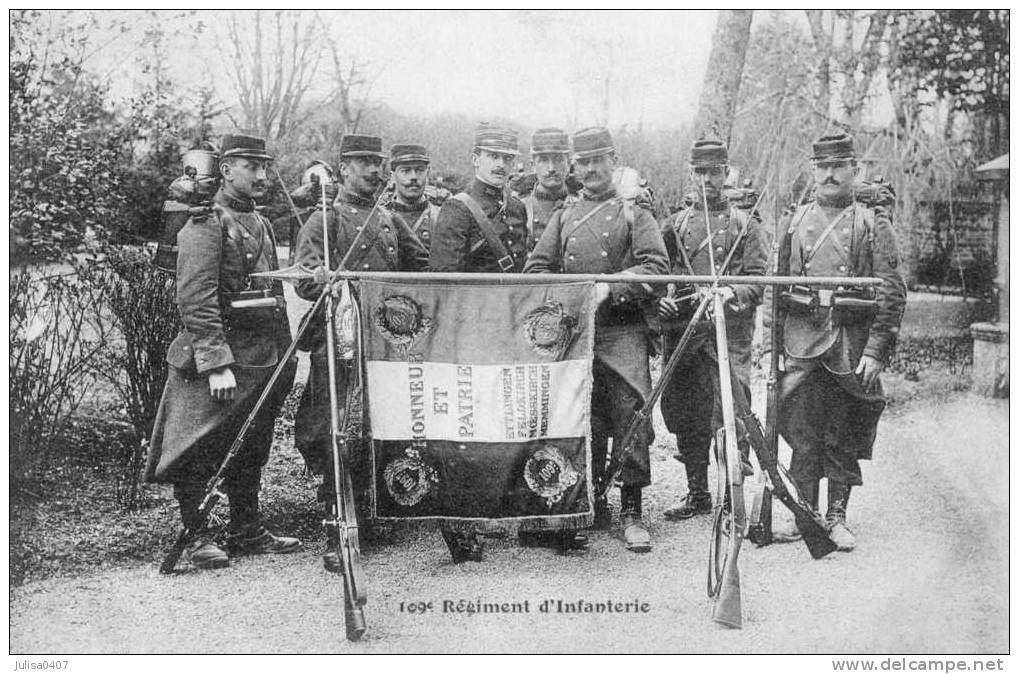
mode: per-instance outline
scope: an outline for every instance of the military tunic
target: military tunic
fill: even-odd
[[[337,269],[347,254],[346,267],[352,270],[377,271],[420,271],[427,267],[428,252],[404,219],[381,207],[368,219],[374,208],[371,201],[344,189],[333,203],[328,218],[331,269]],[[295,417],[295,445],[313,473],[331,475],[330,415],[329,406],[327,347],[324,326],[312,327],[316,332],[307,342],[311,349],[311,371]],[[309,269],[323,267],[323,249],[322,213],[320,209],[302,226],[297,239],[296,262]],[[314,301],[322,292],[322,285],[309,279],[298,284],[296,293],[305,300]],[[353,474],[361,487],[365,478],[363,452],[352,452]],[[344,368],[337,368],[337,397],[340,405],[346,400],[347,382]],[[326,479],[324,492],[328,495],[333,487],[331,479]]]
[[[422,197],[420,201],[411,205],[406,204],[394,199],[390,205],[390,210],[408,223],[411,229],[426,249],[430,249],[434,230],[440,208],[433,204],[426,198]]]
[[[568,195],[564,186],[560,193],[550,192],[539,184],[534,187],[530,194],[523,198],[527,214],[527,226],[532,247],[537,243],[545,229],[553,212],[564,206]]]
[[[892,355],[905,306],[906,288],[898,268],[899,258],[891,222],[881,209],[873,210],[858,203],[830,205],[811,202],[796,210],[779,248],[777,273],[804,276],[877,276],[885,282],[874,292],[878,307],[872,320],[840,324],[834,321],[826,291],[819,292],[821,306],[810,313],[786,312],[782,323],[786,368],[779,381],[779,430],[793,449],[791,468],[794,478],[804,483],[824,477],[851,485],[863,484],[858,460],[871,458],[877,423],[886,403],[879,380],[871,391],[863,390],[859,377],[853,372],[864,354],[887,364]],[[772,292],[768,292],[764,327],[770,328]],[[766,329],[765,346],[770,349],[770,331]]]
[[[759,276],[766,274],[770,246],[769,238],[760,221],[735,207],[724,197],[708,207],[712,237],[709,242],[703,206],[694,199],[692,205],[663,222],[662,232],[674,274],[711,275],[720,272],[731,250],[736,248],[725,274]],[[713,325],[705,322],[698,326],[663,393],[660,406],[667,428],[677,436],[677,456],[689,467],[708,466],[710,442],[715,430],[721,425],[721,411],[718,387],[717,357]],[[764,285],[735,285],[735,304],[726,304],[726,322],[730,362],[749,399],[749,369],[756,308],[763,299]],[[662,318],[663,358],[671,355],[687,325],[687,321],[666,321]],[[710,256],[707,247],[710,243],[712,248]]]
[[[480,227],[467,206],[456,197],[446,200],[440,209],[433,234],[429,266],[432,271],[477,272],[518,272],[522,270],[529,251],[526,208],[518,198],[510,197],[506,200],[502,189],[487,184],[476,178],[464,192],[476,201],[490,221],[495,235],[500,240],[510,259],[499,262],[500,256],[490,248]]]
[[[624,273],[655,275],[668,274],[668,256],[657,224],[649,211],[625,203],[611,191],[596,196],[585,193],[579,202],[554,212],[543,234],[531,254],[525,269],[525,273]],[[651,386],[648,362],[646,313],[658,297],[650,287],[636,284],[613,284],[610,288],[610,298],[598,308],[595,318],[595,362],[593,367],[594,383],[592,393],[592,458],[596,480],[602,477],[609,436],[620,442],[634,411],[640,408],[650,393]],[[649,437],[646,432],[635,443],[633,452],[623,467],[620,480],[627,486],[642,487],[650,484]]]
[[[269,222],[255,211],[252,201],[233,198],[221,190],[215,197],[213,213],[190,219],[178,236],[177,301],[185,329],[170,345],[167,355],[169,373],[155,421],[146,471],[147,481],[175,483],[193,491],[200,490],[216,470],[291,340],[282,283],[248,276],[252,273],[279,269],[275,242]],[[291,386],[297,363],[294,358],[290,368],[284,371],[251,428],[224,482],[228,493],[253,490],[257,494],[261,469],[268,457],[276,414]],[[229,365],[238,383],[233,400],[214,400],[209,392],[208,373]],[[232,294],[250,290],[263,290],[275,300],[275,307],[231,309],[229,305]]]

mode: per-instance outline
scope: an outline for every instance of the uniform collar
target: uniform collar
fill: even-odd
[[[565,199],[567,192],[565,185],[559,192],[551,192],[538,183],[535,186],[532,193],[536,199],[544,201],[557,201]]]
[[[225,189],[221,188],[217,193],[214,199],[220,205],[235,211],[242,212],[253,212],[255,207],[254,199],[237,197],[228,193]]]
[[[720,212],[728,210],[730,206],[729,198],[723,194],[719,198],[713,201],[708,201],[708,207],[710,212]],[[698,195],[695,200],[693,206],[695,210],[703,210],[704,207],[703,202],[704,200]]]
[[[586,189],[582,189],[582,195],[584,200],[599,202],[610,200],[616,196],[616,192],[614,187],[611,187],[607,190],[597,195],[589,193]]]
[[[366,208],[370,208],[373,204],[373,199],[368,199],[354,192],[347,189],[343,189],[340,194],[340,200],[345,203]]]
[[[406,204],[395,198],[390,202],[390,210],[401,213],[420,213],[427,209],[429,203],[427,198],[423,197],[414,204]]]
[[[503,197],[503,189],[488,184],[476,177],[475,177],[471,185],[470,192],[493,199],[501,201]]]
[[[825,208],[834,209],[843,209],[849,206],[853,201],[852,195],[847,195],[838,199],[825,199],[819,195],[816,200],[817,204]]]

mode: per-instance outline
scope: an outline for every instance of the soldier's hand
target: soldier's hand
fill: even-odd
[[[317,285],[324,285],[329,281],[330,275],[324,265],[316,268],[313,272],[312,281]]]
[[[759,361],[760,367],[763,369],[770,369],[771,351],[770,349],[762,352]],[[785,355],[779,355],[778,364],[778,371],[782,372],[786,371]]]
[[[722,299],[723,304],[728,303],[736,303],[736,295],[733,288],[728,286],[721,286],[718,291]]]
[[[595,285],[595,299],[596,305],[600,305],[609,298],[611,293],[609,283],[597,282]]]
[[[864,355],[861,359],[854,373],[860,377],[862,386],[865,391],[870,391],[877,381],[878,376],[884,368],[884,364],[879,360],[871,356]]]
[[[227,366],[210,372],[208,377],[211,397],[216,400],[233,400],[236,390],[236,380],[231,368]]]
[[[675,298],[667,297],[659,298],[658,309],[659,316],[666,319],[676,319],[679,315],[679,303]]]

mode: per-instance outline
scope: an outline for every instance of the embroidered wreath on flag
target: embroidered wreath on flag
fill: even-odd
[[[413,506],[420,502],[429,492],[434,484],[438,484],[438,477],[436,471],[415,454],[395,459],[386,466],[383,476],[388,492],[397,503],[403,506]]]
[[[550,507],[561,500],[566,491],[580,480],[580,474],[558,448],[552,445],[546,445],[533,453],[526,463],[524,469],[525,482],[534,493],[546,499],[546,503]]]
[[[524,317],[524,334],[529,345],[540,354],[557,359],[561,358],[577,334],[578,321],[577,317],[567,313],[560,302],[550,300],[543,305],[533,310]]]
[[[382,299],[373,310],[373,319],[376,326],[385,339],[396,346],[406,346],[431,330],[434,322],[429,318],[424,316],[422,308],[416,301],[409,297],[401,295],[393,295]]]

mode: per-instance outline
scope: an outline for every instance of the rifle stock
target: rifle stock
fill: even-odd
[[[709,590],[713,589],[714,604],[711,618],[720,624],[737,629],[742,627],[742,601],[738,559],[747,524],[743,485],[743,473],[737,433],[732,380],[723,300],[717,291],[714,295],[714,319],[719,378],[719,389],[723,417],[722,446],[716,441],[716,454],[720,473],[724,468],[724,483],[723,496],[716,505],[720,510],[715,523],[713,550],[719,550],[721,538],[727,533],[728,540],[724,555],[720,577],[712,588],[709,577]]]

